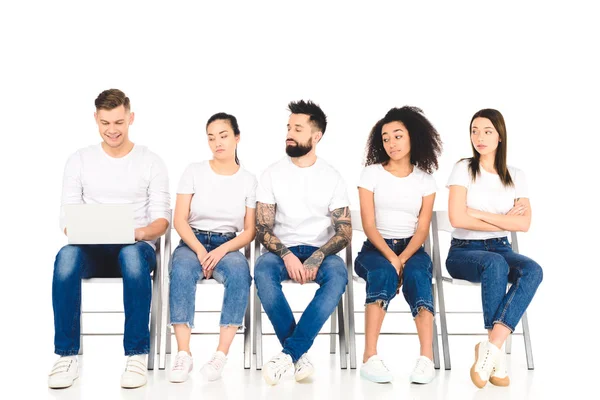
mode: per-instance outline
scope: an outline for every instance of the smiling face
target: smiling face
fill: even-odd
[[[223,160],[227,160],[231,158],[235,158],[235,153],[240,137],[235,135],[230,123],[225,120],[215,120],[208,125],[207,130],[207,134],[209,146],[213,154],[213,159]]]
[[[383,125],[382,130],[382,136],[383,146],[387,154],[390,158],[390,160],[397,161],[405,157],[410,157],[411,146],[409,132],[403,123],[399,121],[394,121]]]
[[[474,119],[471,125],[471,140],[473,147],[481,156],[490,155],[494,155],[498,147],[500,140],[501,142],[500,136],[493,124],[488,118],[479,117]]]
[[[101,138],[107,146],[113,149],[118,149],[129,143],[128,134],[129,125],[133,123],[134,117],[134,113],[128,110],[122,105],[110,110],[99,109],[94,114]]]

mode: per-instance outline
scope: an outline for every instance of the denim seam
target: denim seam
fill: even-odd
[[[145,348],[145,350],[136,351],[128,352],[125,353],[126,356],[145,355],[149,354],[149,348]]]
[[[510,296],[507,300],[500,316],[497,321],[500,322],[504,325],[505,325],[505,323],[500,321],[504,321],[506,313],[508,312],[508,309],[511,304],[514,297],[516,293],[519,288],[520,281],[522,276],[522,268],[518,267],[514,267],[519,271],[519,273],[515,282],[512,286],[514,286],[514,290],[511,290],[511,292]],[[511,329],[511,333],[514,329],[507,326],[507,328]]]
[[[411,311],[413,318],[416,318],[421,308],[424,308],[431,313],[434,314],[432,301],[431,303],[423,299],[418,299],[420,300],[417,300],[414,307],[411,307]]]
[[[168,327],[172,327],[174,325],[181,325],[185,324],[188,328],[192,329],[194,328],[194,324],[189,322],[170,322],[168,325]]]
[[[72,349],[64,351],[55,349],[55,354],[61,356],[66,357],[70,356],[74,356],[78,355],[78,350]]]

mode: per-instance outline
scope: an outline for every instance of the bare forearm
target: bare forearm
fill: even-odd
[[[163,218],[159,218],[150,224],[142,229],[143,235],[141,240],[150,241],[156,240],[156,239],[164,234],[168,228],[169,224],[167,220]]]
[[[417,229],[417,230],[403,252],[399,256],[402,262],[404,263],[421,248],[425,242],[427,238],[429,231],[428,226],[421,229]]]
[[[199,240],[197,238],[192,229],[187,221],[179,221],[175,220],[175,228],[177,232],[186,245],[193,251],[197,254],[201,254],[202,252],[206,252],[206,250]]]
[[[466,212],[459,217],[455,218],[450,217],[451,223],[454,228],[458,228],[479,231],[485,231],[490,232],[501,231],[502,229],[494,225],[477,218],[471,217]]]
[[[236,251],[244,247],[248,244],[254,239],[255,235],[255,230],[253,226],[251,230],[245,230],[233,239],[226,242],[222,245],[224,249],[228,252]]]
[[[382,254],[385,258],[389,261],[393,260],[396,256],[396,255],[388,245],[385,240],[375,226],[371,227],[363,227],[363,228],[368,239]]]
[[[502,230],[513,231],[527,231],[529,227],[529,223],[530,219],[528,216],[520,215],[507,215],[497,214],[486,212],[480,211],[476,211],[475,216],[483,221],[487,223],[492,224],[498,227]]]

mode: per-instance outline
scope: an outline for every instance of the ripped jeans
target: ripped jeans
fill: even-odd
[[[381,302],[383,307],[387,311],[389,303],[396,295],[399,280],[397,272],[393,266],[370,241],[366,240],[355,261],[355,272],[366,281],[366,299],[365,306],[372,303]],[[408,259],[404,267],[403,275],[404,279],[402,290],[405,299],[408,303],[413,317],[417,316],[421,307],[434,314],[432,287],[432,261],[422,246],[415,254]],[[410,241],[411,237],[402,239],[384,239],[397,256],[404,250]]]
[[[202,267],[196,254],[182,240],[173,253],[172,266],[170,272],[170,324],[185,324],[192,328],[194,327],[195,303],[197,282],[204,278]],[[248,299],[251,281],[248,261],[240,251],[234,251],[226,254],[215,266],[212,277],[218,282],[224,285],[224,295],[220,319],[220,326],[242,326],[245,313],[248,303]],[[235,233],[219,233],[194,230],[197,238],[209,252],[235,237]]]

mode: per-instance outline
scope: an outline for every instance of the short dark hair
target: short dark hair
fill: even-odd
[[[211,116],[208,120],[206,124],[206,130],[210,124],[215,121],[220,120],[227,121],[230,125],[232,129],[235,136],[240,136],[240,131],[239,126],[237,120],[235,116],[223,112],[219,112]],[[235,160],[236,164],[240,164],[237,154],[237,147],[235,153]]]
[[[310,100],[307,101],[302,100],[295,102],[290,102],[288,105],[288,110],[293,114],[304,114],[309,115],[309,120],[313,125],[315,127],[324,134],[326,130],[327,122],[327,118],[325,114],[319,106]]]
[[[442,150],[442,141],[436,129],[424,115],[420,108],[409,106],[405,106],[400,108],[393,108],[388,111],[384,118],[378,121],[372,129],[369,136],[366,149],[365,165],[380,164],[386,164],[390,158],[383,146],[382,131],[384,125],[391,122],[402,122],[408,131],[409,135],[411,148],[410,155],[410,162],[426,172],[432,174],[438,167],[438,159]]]
[[[109,89],[104,91],[99,94],[95,101],[95,105],[97,110],[103,109],[106,110],[111,110],[118,107],[122,105],[124,106],[125,110],[130,111],[130,99],[126,96],[124,92],[118,89]]]

